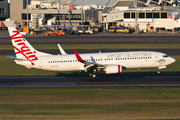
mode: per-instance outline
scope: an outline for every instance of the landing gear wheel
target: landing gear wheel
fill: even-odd
[[[89,74],[90,77],[95,78],[96,76],[95,72],[96,74],[96,69],[93,69]]]
[[[91,76],[94,78],[97,76],[94,74]]]
[[[93,74],[91,73],[89,73],[89,75],[91,78]]]

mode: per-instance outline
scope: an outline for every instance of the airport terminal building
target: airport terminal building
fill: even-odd
[[[62,0],[59,2],[56,0],[29,0],[27,5],[26,0],[11,0],[10,5],[10,19],[15,21],[16,24],[26,24],[27,20],[27,12],[28,14],[28,19],[30,26],[38,24],[49,24],[48,19],[54,24],[63,25],[64,23],[67,25],[80,25],[80,23],[93,25],[98,24],[102,24],[107,31],[110,26],[121,25],[131,27],[135,27],[135,17],[134,0],[108,0],[110,1],[102,0],[84,0],[82,7],[81,4],[81,0]],[[152,1],[145,5],[146,7],[142,7],[142,1],[138,1],[139,5],[137,11],[137,23],[139,30],[142,30],[150,28],[157,29],[172,29],[180,27],[179,21],[180,15],[179,7],[172,7],[171,5],[171,10],[166,9],[162,6],[148,7],[152,5]],[[160,0],[156,5],[160,5],[160,2],[164,2]],[[73,9],[69,7],[72,5]],[[0,1],[0,5],[2,4]],[[141,7],[140,5],[141,2]]]
[[[8,0],[0,0],[0,21],[2,21],[8,18],[9,16],[9,8],[8,10],[9,7]]]

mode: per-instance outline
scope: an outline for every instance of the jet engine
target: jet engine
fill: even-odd
[[[122,71],[122,66],[120,65],[109,65],[111,66],[107,66],[105,70],[105,73],[108,74],[121,73]]]

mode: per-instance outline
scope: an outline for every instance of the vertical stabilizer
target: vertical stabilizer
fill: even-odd
[[[36,51],[23,36],[13,27],[8,27],[8,30],[11,38],[12,44],[14,48],[15,53],[17,58],[23,58],[27,56],[32,55],[35,53],[36,53]]]
[[[49,54],[45,54],[47,53],[40,52],[34,49],[28,41],[13,27],[8,27],[8,30],[11,38],[12,44],[14,48],[15,53],[17,58],[24,59],[28,59],[33,65],[33,61],[34,61],[38,60],[38,56],[51,55]]]

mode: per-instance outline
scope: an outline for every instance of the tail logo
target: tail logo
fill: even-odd
[[[11,40],[14,41],[15,45],[13,45],[14,49],[15,49],[18,51],[14,54],[21,54],[27,59],[31,62],[32,65],[34,65],[34,62],[33,61],[39,60],[38,59],[35,54],[37,52],[35,51],[30,50],[30,48],[26,45],[24,41],[26,41],[23,36],[17,36],[21,34],[17,31],[13,31],[14,34],[11,36]]]

